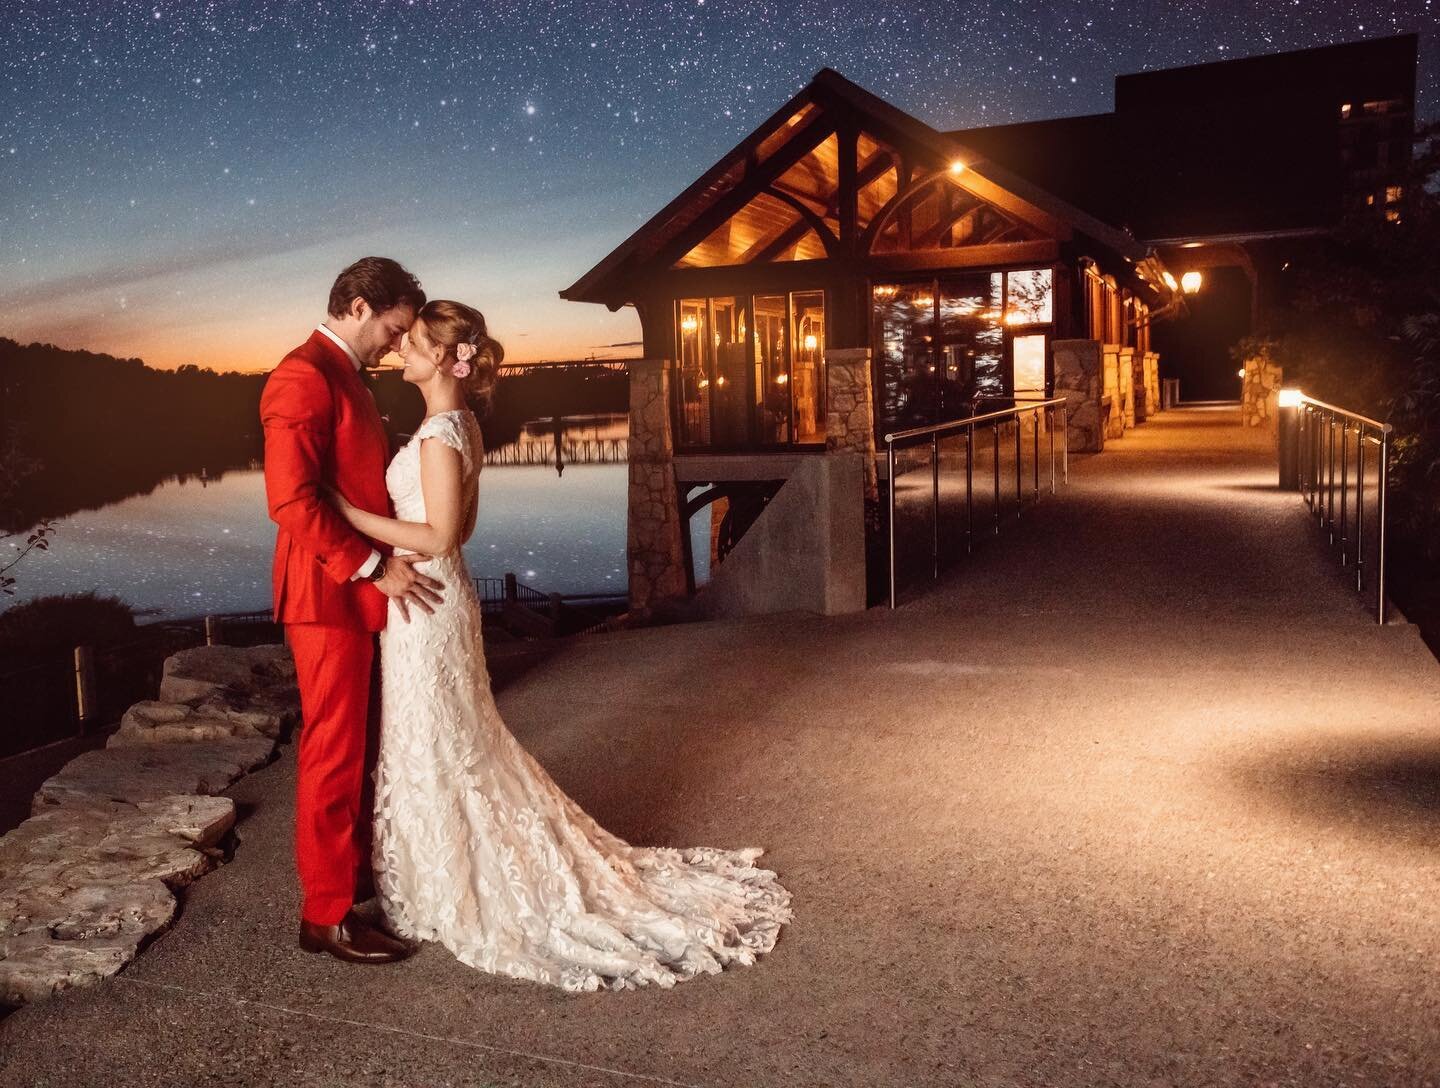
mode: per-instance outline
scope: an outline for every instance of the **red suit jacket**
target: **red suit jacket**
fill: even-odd
[[[351,579],[373,550],[388,551],[356,532],[326,500],[319,485],[334,487],[358,508],[386,516],[393,516],[384,479],[389,442],[374,399],[345,352],[318,330],[306,342],[290,352],[268,378],[259,404],[265,439],[264,471],[269,516],[279,525],[273,571],[275,619],[282,623],[315,623],[377,631],[384,627],[388,600],[368,581]]]

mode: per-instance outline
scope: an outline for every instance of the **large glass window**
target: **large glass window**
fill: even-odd
[[[794,431],[796,441],[802,443],[824,442],[826,435],[825,354],[825,316],[823,291],[792,294],[791,314],[794,325],[793,352],[794,361],[792,387]]]
[[[1053,272],[1047,268],[1010,271],[953,272],[920,282],[879,284],[871,288],[879,426],[882,432],[963,417],[980,407],[979,400],[1045,392],[1048,338],[1053,317]]]
[[[676,305],[677,371],[674,392],[676,445],[689,448],[731,448],[820,443],[825,440],[825,319],[823,291],[798,293],[680,300]]]
[[[677,406],[676,421],[677,441],[683,445],[710,445],[710,384],[706,345],[709,340],[708,300],[703,299],[681,300],[678,306],[676,398]]]

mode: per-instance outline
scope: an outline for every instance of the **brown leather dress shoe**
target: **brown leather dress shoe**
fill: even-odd
[[[404,960],[416,951],[412,946],[369,925],[352,911],[337,925],[323,925],[301,920],[299,944],[303,950],[313,953],[325,952],[345,962],[364,964],[382,964]]]

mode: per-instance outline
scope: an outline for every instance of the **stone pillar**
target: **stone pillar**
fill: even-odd
[[[878,492],[872,386],[871,350],[867,348],[832,349],[825,350],[827,399],[826,408],[826,449],[832,452],[851,452],[861,454],[863,461],[862,477],[865,501],[878,503]]]
[[[1278,394],[1283,382],[1283,369],[1264,352],[1260,352],[1245,359],[1241,399],[1242,421],[1246,427],[1265,427],[1269,433],[1278,435],[1278,421],[1279,415]]]
[[[1053,396],[1067,399],[1068,427],[1068,448],[1073,452],[1099,452],[1103,450],[1106,438],[1101,401],[1104,391],[1101,343],[1093,340],[1055,340],[1052,345],[1054,381]]]
[[[1133,429],[1137,421],[1135,399],[1136,376],[1135,371],[1135,348],[1123,345],[1119,348],[1118,361],[1118,386],[1121,393],[1121,408],[1123,412],[1123,429]]]
[[[1144,355],[1144,368],[1147,396],[1147,415],[1153,415],[1161,410],[1160,372],[1157,352],[1146,351]]]
[[[629,601],[631,610],[643,611],[661,599],[684,597],[687,592],[679,504],[673,460],[673,446],[668,389],[669,367],[667,359],[632,360],[628,365],[630,401],[628,448],[629,472],[627,542]]]
[[[1109,399],[1109,410],[1102,409],[1107,438],[1120,438],[1124,432],[1124,415],[1123,398],[1120,387],[1118,346],[1106,344],[1102,346],[1103,368],[1103,395]]]
[[[1154,409],[1149,396],[1149,386],[1146,365],[1147,354],[1138,349],[1134,349],[1132,374],[1133,380],[1133,410],[1136,424],[1144,423]]]

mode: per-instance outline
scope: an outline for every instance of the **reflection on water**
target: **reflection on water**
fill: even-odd
[[[257,467],[218,475],[173,477],[149,492],[61,519],[48,553],[32,553],[16,571],[21,576],[10,604],[41,595],[92,590],[117,596],[133,606],[175,616],[265,609],[271,604],[270,576],[275,530],[266,513],[263,476]],[[463,550],[473,575],[497,577],[508,571],[546,593],[625,592],[626,496],[627,472],[623,457],[617,462],[584,463],[584,450],[624,441],[627,418],[622,415],[564,419],[559,436],[563,472],[556,471],[554,420],[527,425],[515,447],[531,441],[550,442],[552,457],[539,463],[504,463],[506,445],[490,452],[480,480],[480,503],[476,532]]]

